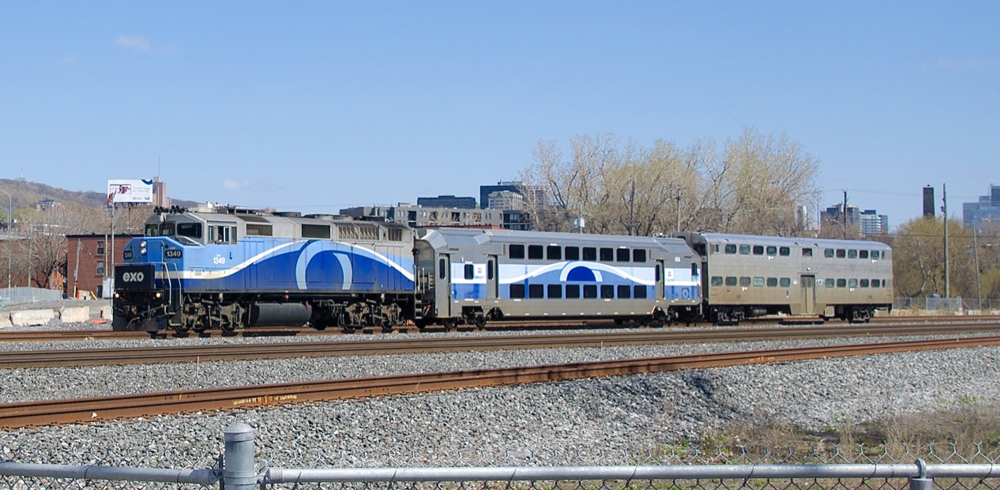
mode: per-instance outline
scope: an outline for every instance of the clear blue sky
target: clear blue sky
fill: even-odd
[[[311,212],[334,212],[342,207],[402,201],[441,194],[477,196],[479,185],[517,178],[539,140],[553,140],[565,147],[572,136],[609,132],[647,146],[661,138],[686,147],[697,139],[727,140],[749,125],[764,134],[786,134],[820,162],[824,206],[839,203],[846,188],[851,204],[888,214],[892,227],[920,215],[922,186],[947,187],[950,212],[960,218],[962,201],[973,201],[1000,177],[1000,1],[955,2],[519,1],[336,2],[322,1],[141,2],[9,1],[0,3],[0,178],[23,178],[72,190],[105,191],[107,179],[162,177],[172,198]]]

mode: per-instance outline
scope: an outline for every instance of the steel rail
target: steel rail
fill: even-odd
[[[957,338],[900,342],[752,351],[536,366],[419,374],[208,389],[100,397],[83,399],[27,402],[0,405],[0,427],[9,429],[30,426],[73,423],[144,416],[224,410],[364,397],[420,393],[445,390],[558,381],[692,369],[696,369],[914,351],[948,349],[993,345],[1000,345],[1000,336],[970,338]]]
[[[932,335],[952,335],[958,332],[971,333],[1000,333],[1000,323],[962,326],[916,325],[871,328],[857,327],[848,328],[838,327],[684,330],[651,330],[551,335],[501,336],[480,336],[445,338],[422,337],[381,340],[362,340],[319,342],[242,343],[216,345],[197,345],[136,348],[39,350],[35,351],[0,351],[0,369],[198,362],[288,358],[380,355],[467,351],[601,347],[677,343],[704,343],[771,340]]]

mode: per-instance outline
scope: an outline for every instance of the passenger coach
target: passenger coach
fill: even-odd
[[[756,236],[706,233],[683,233],[676,235],[686,240],[694,251],[702,257],[704,303],[703,310],[708,319],[718,324],[734,324],[746,318],[777,314],[794,315],[819,315],[825,319],[834,317],[853,322],[868,322],[877,308],[890,309],[893,301],[891,248],[881,242]]]
[[[450,326],[463,322],[482,326],[487,320],[556,318],[579,319],[613,319],[618,322],[635,321],[645,324],[661,324],[676,321],[692,321],[698,316],[701,299],[700,259],[680,239],[499,230],[439,229],[427,232],[415,245],[416,283],[418,324],[437,322]]]

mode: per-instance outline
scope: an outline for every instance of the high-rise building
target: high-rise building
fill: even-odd
[[[418,197],[417,202],[418,206],[429,207],[453,208],[468,209],[473,209],[477,208],[475,197],[457,197],[453,195],[440,195],[436,197]]]
[[[845,226],[853,227],[857,226],[861,234],[865,236],[870,236],[888,233],[888,220],[887,215],[879,215],[876,210],[862,210],[855,206],[847,206],[846,221],[844,220],[843,205],[842,204],[829,207],[820,213],[821,227],[833,227],[842,231]]]
[[[935,217],[934,188],[930,186],[923,187],[923,217]]]
[[[963,223],[967,226],[979,229],[988,226],[995,226],[1000,225],[1000,186],[991,184],[989,194],[985,196],[980,196],[977,202],[969,203],[963,203]]]

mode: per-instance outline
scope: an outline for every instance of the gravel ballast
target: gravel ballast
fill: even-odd
[[[0,431],[0,461],[75,464],[118,464],[166,467],[212,467],[222,448],[222,431],[233,422],[246,422],[257,430],[258,458],[282,467],[615,464],[629,464],[662,445],[675,443],[740,420],[768,419],[816,430],[907,413],[940,410],[971,401],[1000,401],[998,347],[920,352],[726,368],[356,400],[68,426]],[[77,397],[432,371],[444,371],[687,354],[728,350],[752,350],[852,342],[848,340],[797,341],[457,353],[197,363],[164,365],[91,367],[72,369],[25,369],[4,371],[0,402]],[[0,349],[95,348],[112,342],[1,344]],[[190,343],[239,342],[233,339],[190,339]],[[164,341],[132,341],[132,345],[164,345]],[[289,339],[254,339],[258,342],[285,341]]]

